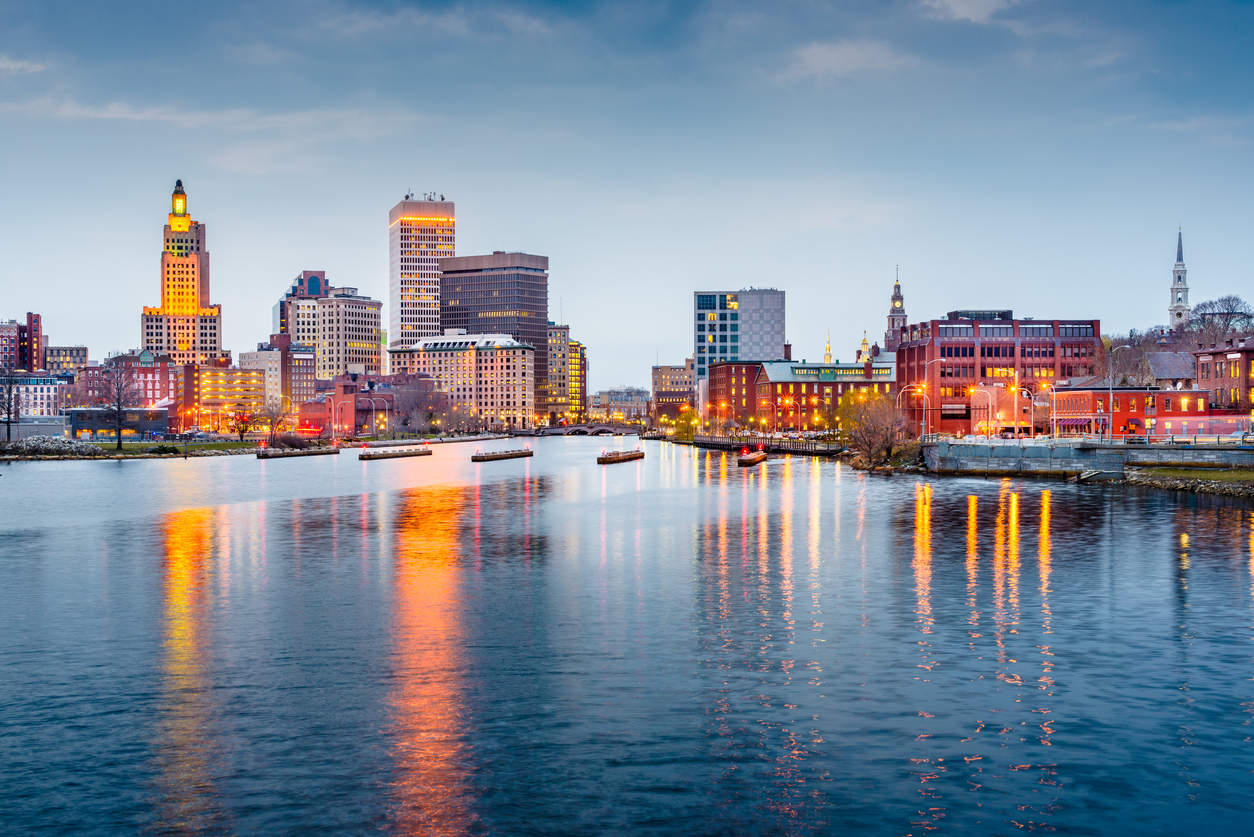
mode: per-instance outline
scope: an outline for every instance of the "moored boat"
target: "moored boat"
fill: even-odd
[[[643,459],[645,454],[642,450],[637,449],[630,451],[603,451],[597,458],[597,464],[610,464],[621,462]]]

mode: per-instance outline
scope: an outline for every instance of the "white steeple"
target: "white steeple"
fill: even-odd
[[[1183,260],[1182,231],[1178,231],[1177,256],[1173,271],[1168,310],[1168,318],[1169,326],[1172,330],[1181,331],[1187,327],[1189,322],[1191,309],[1188,296],[1187,271]]]

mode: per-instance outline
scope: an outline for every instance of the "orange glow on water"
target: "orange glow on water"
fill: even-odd
[[[915,487],[915,522],[913,567],[916,588],[918,625],[923,633],[930,633],[933,620],[931,602],[932,557],[931,550],[931,504],[932,486],[926,483],[918,483]]]
[[[157,802],[157,820],[169,831],[191,832],[209,829],[219,818],[215,807],[210,722],[211,712],[209,679],[205,669],[205,657],[210,644],[205,621],[211,598],[208,588],[213,563],[212,510],[194,509],[167,515],[163,524],[164,562],[163,566],[164,628],[160,707],[156,726],[157,782],[160,792]]]
[[[464,661],[459,649],[463,640],[460,614],[462,603],[458,574],[459,525],[465,503],[461,489],[431,489],[408,496],[397,516],[395,540],[395,593],[393,627],[396,684],[390,695],[395,765],[396,822],[404,834],[459,835],[475,827],[476,818],[471,806],[468,748],[463,739],[463,719],[467,711],[460,686]]]

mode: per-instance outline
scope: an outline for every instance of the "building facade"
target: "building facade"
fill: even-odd
[[[901,331],[907,324],[907,317],[904,302],[904,296],[901,291],[900,282],[896,281],[894,285],[893,293],[890,299],[890,305],[887,320],[887,327],[884,338],[884,349],[889,352],[895,352],[900,343]]]
[[[387,329],[392,348],[403,348],[414,344],[418,339],[440,334],[440,279],[438,262],[442,258],[455,256],[455,206],[453,202],[433,199],[413,201],[408,196],[389,211],[389,320]]]
[[[310,327],[313,323],[303,323],[298,321],[293,312],[294,302],[301,300],[312,301],[329,294],[334,288],[326,280],[325,271],[302,271],[293,281],[290,287],[275,304],[272,310],[272,334],[290,334],[296,342],[314,345],[315,340]]]
[[[1210,393],[1204,390],[1161,390],[1144,387],[1059,387],[1051,394],[1048,421],[1038,420],[1037,424],[1061,436],[1094,433],[1123,437],[1129,435],[1146,436],[1190,435],[1227,432],[1231,416],[1211,416]]]
[[[1010,310],[968,310],[948,312],[945,318],[907,325],[901,332],[901,343],[896,350],[897,376],[909,425],[931,432],[970,434],[976,422],[993,422],[987,398],[972,391],[998,384],[1016,391],[1039,392],[1074,378],[1085,378],[1098,373],[1097,364],[1101,351],[1100,321],[1016,319]]]
[[[456,426],[477,427],[507,427],[526,429],[534,428],[535,397],[535,348],[506,334],[466,334],[457,329],[448,329],[444,335],[421,339],[408,348],[390,350],[393,373],[426,374],[434,380],[436,389],[447,394]]]
[[[448,258],[439,260],[440,282],[440,329],[460,329],[469,334],[508,334],[521,343],[535,347],[535,363],[533,387],[542,418],[548,417],[548,257],[497,251],[489,255]]]
[[[1254,337],[1236,337],[1195,352],[1197,385],[1209,389],[1211,407],[1247,412],[1254,408],[1251,386],[1254,382]]]
[[[785,359],[786,328],[785,311],[785,292],[773,289],[743,289],[736,292],[712,291],[694,291],[694,354],[697,380],[706,379],[710,365],[720,361],[753,361]]]
[[[579,341],[571,340],[568,345],[569,381],[569,408],[572,420],[577,423],[585,418],[589,407],[588,384],[588,372],[589,364],[586,345]]]
[[[186,364],[178,376],[175,409],[179,411],[180,425],[183,431],[197,426],[202,430],[224,432],[229,429],[231,417],[237,414],[251,415],[261,411],[266,406],[264,370]]]
[[[290,410],[295,411],[300,403],[314,397],[316,390],[316,369],[315,350],[312,346],[295,342],[289,334],[272,334],[268,343],[259,343],[256,352],[242,353],[239,364],[241,368],[261,369],[267,371],[266,390],[267,402],[277,400]]]
[[[355,288],[339,288],[316,300],[317,314],[316,374],[318,378],[329,380],[344,374],[380,374],[380,360],[381,302],[364,296],[358,296]]]
[[[547,325],[547,363],[548,367],[547,396],[547,406],[541,411],[547,414],[550,426],[571,419],[570,388],[570,341],[568,325],[560,325],[550,321]]]
[[[41,315],[28,312],[23,320],[10,320],[6,322],[0,322],[0,369],[20,370],[30,372],[45,370],[44,350],[47,340],[43,332]]]
[[[76,374],[79,369],[87,367],[88,363],[88,351],[86,346],[45,346],[44,351],[44,359],[43,368],[50,373],[67,373]]]
[[[60,416],[65,406],[65,393],[68,386],[65,380],[47,374],[35,373],[14,373],[14,384],[19,401],[18,416]]]
[[[180,364],[204,364],[230,355],[222,350],[221,307],[210,302],[210,263],[205,226],[191,218],[185,193],[180,179],[171,197],[171,209],[164,227],[160,285],[161,301],[159,308],[144,307],[141,317],[141,344],[144,350],[160,355],[168,355]]]
[[[853,363],[810,363],[789,361],[718,363],[710,368],[707,400],[702,418],[717,429],[733,424],[741,428],[788,431],[806,431],[832,429],[838,401],[847,393],[863,391],[895,396],[897,375],[895,362],[888,358],[872,358],[868,355],[864,361]]]
[[[688,358],[683,366],[659,365],[652,367],[651,375],[652,415],[655,421],[665,416],[671,419],[677,418],[679,414],[692,409],[694,405],[696,380],[695,358]]]
[[[617,422],[635,422],[648,419],[650,411],[649,391],[641,388],[624,386],[597,392],[591,396],[587,417],[591,420]]]

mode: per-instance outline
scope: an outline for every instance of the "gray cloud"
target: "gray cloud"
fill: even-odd
[[[793,61],[780,77],[786,80],[803,80],[812,79],[819,82],[877,72],[893,72],[917,66],[920,61],[914,56],[900,52],[881,42],[860,40],[851,42],[847,40],[833,43],[814,42],[793,50]]]
[[[47,65],[30,61],[12,59],[4,54],[0,54],[0,73],[24,74],[40,72],[47,68]]]

